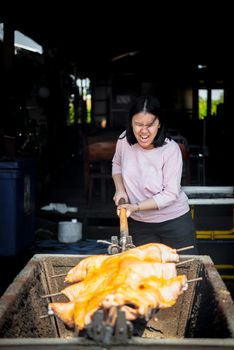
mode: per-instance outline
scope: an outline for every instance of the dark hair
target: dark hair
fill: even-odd
[[[159,119],[160,124],[160,128],[159,128],[156,136],[153,142],[154,147],[158,147],[163,145],[165,141],[165,138],[168,137],[165,126],[165,122],[163,116],[161,112],[161,108],[159,100],[155,97],[150,95],[144,95],[146,96],[141,96],[136,99],[132,104],[130,107],[127,124],[125,137],[126,135],[127,140],[130,145],[137,143],[137,141],[133,132],[132,125],[132,119],[134,115],[142,112],[149,113],[153,115]]]

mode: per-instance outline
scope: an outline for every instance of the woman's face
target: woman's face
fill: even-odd
[[[154,148],[153,142],[155,137],[157,134],[159,127],[160,129],[160,124],[159,120],[155,115],[148,113],[141,112],[136,114],[132,117],[132,126],[133,132],[138,143],[142,148],[146,149],[150,149]]]

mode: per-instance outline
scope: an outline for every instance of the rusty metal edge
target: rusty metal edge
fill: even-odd
[[[193,350],[217,349],[234,350],[234,339],[203,339],[199,338],[193,339],[176,339],[164,340],[166,339],[159,340],[145,339],[136,337],[123,344],[111,344],[107,349],[116,348],[122,348],[123,346],[127,346],[128,350],[142,349],[143,350],[150,349],[171,350],[169,349],[178,350],[184,350],[186,349]],[[4,349],[19,350],[19,349],[34,350],[38,349],[45,350],[54,350],[60,349],[78,350],[87,349],[91,350],[98,349],[105,349],[104,345],[99,345],[92,341],[89,341],[85,339],[52,339],[43,338],[39,339],[0,339],[0,349]]]

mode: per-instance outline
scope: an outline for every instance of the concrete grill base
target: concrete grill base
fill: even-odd
[[[220,277],[211,260],[208,256],[194,256],[194,261],[177,267],[178,274],[186,274],[187,278],[191,279],[201,276],[204,280],[189,284],[189,289],[180,296],[174,306],[164,310],[160,310],[157,314],[157,321],[151,320],[147,323],[134,323],[134,336],[128,341],[128,348],[135,346],[142,349],[151,347],[163,349],[201,349],[206,346],[211,349],[234,349],[234,305],[229,293]],[[53,316],[45,318],[39,316],[47,314],[48,301],[67,301],[65,296],[57,296],[50,299],[42,299],[41,295],[58,292],[66,286],[63,281],[64,277],[51,278],[51,276],[68,272],[70,268],[77,264],[84,256],[72,255],[38,254],[33,257],[8,288],[0,300],[0,348],[19,349],[19,345],[26,349],[33,349],[37,347],[41,349],[71,349],[87,347],[99,347],[94,342],[83,337],[78,337],[73,330],[69,329],[59,320]],[[181,256],[181,261],[186,260],[192,256]],[[120,346],[115,344],[111,346]]]

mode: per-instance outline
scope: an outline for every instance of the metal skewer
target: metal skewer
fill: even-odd
[[[178,263],[174,264],[177,266],[179,266],[183,264],[187,264],[186,263],[194,261],[196,259],[187,259],[189,260],[182,261]]]
[[[186,263],[194,261],[196,259],[188,259],[188,260],[177,263],[176,262],[176,266],[179,266],[183,264],[187,264]],[[52,275],[51,278],[63,277],[67,275],[67,273],[62,273],[64,274]],[[182,248],[180,249],[186,250],[184,249],[189,249],[194,246],[189,246],[191,247]]]
[[[51,316],[55,316],[52,314],[45,314],[47,315],[42,315],[38,318],[42,319],[47,318]]]
[[[201,277],[197,277],[199,278],[190,279],[192,280],[187,280],[186,283],[190,283],[203,280],[203,278]]]
[[[113,243],[106,240],[97,240],[97,243],[101,243],[110,245]]]
[[[194,245],[190,245],[192,246],[189,246],[177,249],[175,250],[178,252],[191,249],[194,248]]]
[[[43,298],[45,298],[55,296],[61,295],[64,293],[60,292],[56,292],[58,293],[53,293],[45,295],[40,296]]]
[[[68,275],[66,274],[68,273],[65,273],[56,275],[49,276],[52,278],[60,277]]]
[[[53,293],[45,295],[40,296],[43,298],[45,298],[54,296],[58,296],[64,294],[61,292],[56,292],[58,293]],[[187,279],[187,283],[190,283],[202,280],[203,278],[201,277],[199,277],[194,279],[188,280]],[[189,259],[191,260],[187,260],[187,261],[176,264],[176,265],[190,261],[195,260],[193,259]]]
[[[49,310],[47,314],[43,315],[42,315],[38,318],[43,319],[51,316],[55,316],[54,312],[51,310]]]

